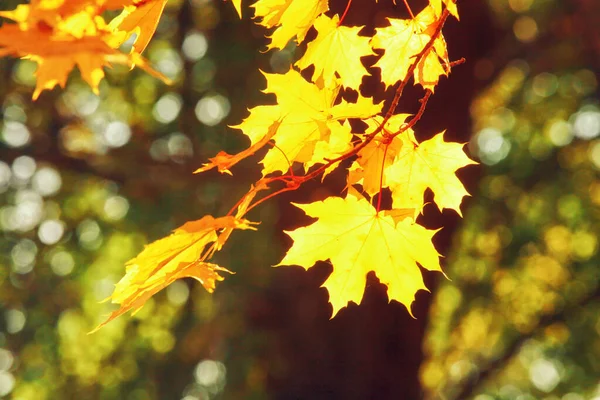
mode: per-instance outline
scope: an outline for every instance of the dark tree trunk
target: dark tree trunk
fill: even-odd
[[[431,293],[419,292],[412,309],[416,319],[411,318],[405,307],[397,302],[388,303],[385,289],[371,273],[361,306],[352,305],[341,310],[334,319],[328,320],[331,312],[326,291],[320,286],[331,271],[331,266],[323,263],[306,272],[299,267],[278,268],[272,271],[273,280],[267,293],[257,294],[257,302],[268,305],[252,316],[250,329],[261,330],[274,339],[265,355],[268,372],[269,392],[277,399],[417,399],[421,397],[419,370],[422,359],[422,344],[431,298]],[[415,128],[419,138],[426,138],[447,128],[446,140],[467,142],[471,133],[469,105],[481,81],[476,81],[474,70],[477,61],[493,48],[494,30],[485,3],[480,0],[464,0],[459,2],[461,22],[450,19],[444,31],[452,60],[466,57],[467,63],[455,68],[449,78],[442,79],[422,119]],[[401,0],[397,0],[398,6],[387,0],[379,0],[379,4],[372,1],[354,1],[345,20],[349,25],[366,25],[365,32],[372,32],[375,26],[384,26],[386,16],[408,17]],[[280,199],[282,216],[279,226],[283,229],[292,229],[302,223],[288,201],[306,202],[340,193],[343,182],[340,175],[340,181],[321,189],[311,184],[300,192]],[[445,227],[435,237],[435,244],[440,253],[447,254],[452,232],[461,219],[453,212],[440,213],[433,207],[427,207],[422,223],[431,228]],[[423,93],[420,88],[409,88],[405,93],[398,112],[416,112]],[[461,175],[472,192],[478,172],[476,167]],[[434,290],[436,280],[441,278],[441,274],[424,272],[426,285]],[[363,87],[365,93],[383,94],[383,88],[366,81]],[[341,14],[347,4],[346,0],[332,1],[331,9]],[[282,235],[281,240],[289,246],[289,239]],[[386,95],[387,100],[393,96],[391,88]],[[414,6],[415,14],[422,7]]]

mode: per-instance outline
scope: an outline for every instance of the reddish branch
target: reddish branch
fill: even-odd
[[[418,101],[422,104],[421,105],[417,113],[409,122],[402,125],[400,129],[396,132],[392,134],[384,134],[384,138],[385,136],[388,144],[389,144],[393,138],[413,127],[421,118],[426,108],[428,100],[432,94],[431,90],[427,89],[425,94],[423,98]]]

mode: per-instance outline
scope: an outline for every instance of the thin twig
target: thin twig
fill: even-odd
[[[423,98],[419,100],[421,104],[420,108],[416,115],[407,123],[403,124],[397,132],[388,135],[390,140],[402,133],[413,127],[421,118],[424,113],[428,101],[432,94],[431,90],[428,89],[425,94]]]
[[[352,3],[352,0],[348,0],[347,6],[346,6],[345,10],[340,18],[340,19],[337,26],[341,26],[343,21],[345,18],[349,10]]]
[[[403,0],[406,7],[412,19],[416,18],[415,17],[413,13],[411,8],[408,3],[407,0]]]

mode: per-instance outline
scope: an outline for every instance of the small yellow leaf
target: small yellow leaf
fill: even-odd
[[[301,43],[317,17],[329,9],[327,0],[258,0],[252,6],[255,10],[255,17],[261,18],[260,24],[268,28],[276,27],[271,37],[271,42],[268,46],[268,49],[278,48],[283,49],[292,38],[296,37],[297,42]]]
[[[423,196],[426,189],[430,188],[434,194],[434,200],[440,210],[447,208],[453,209],[461,216],[460,206],[463,197],[469,195],[455,173],[457,170],[471,164],[478,164],[466,156],[463,150],[464,144],[443,141],[443,132],[430,139],[419,144],[407,135],[399,135],[404,143],[401,150],[391,166],[386,171],[387,181],[392,191],[392,195],[394,208],[414,208],[420,211],[423,205]]]
[[[432,7],[427,7],[413,19],[388,19],[390,26],[376,29],[376,33],[371,41],[372,47],[385,50],[384,54],[374,66],[381,69],[382,80],[388,87],[400,81],[406,79],[409,68],[415,62],[414,57],[422,52],[431,39],[439,23]],[[446,67],[449,62],[445,41],[441,33],[435,40],[432,47],[424,55],[414,72],[415,84],[421,84],[424,89],[434,90],[441,75],[447,75]]]
[[[363,77],[369,74],[359,58],[374,54],[369,43],[370,38],[357,35],[363,27],[354,27],[338,26],[339,22],[338,14],[331,18],[322,14],[315,22],[314,26],[318,33],[317,37],[308,44],[306,54],[295,64],[301,69],[306,69],[311,65],[315,65],[314,80],[322,75],[326,86],[330,86],[336,79],[335,73],[339,74],[343,86],[358,90]]]

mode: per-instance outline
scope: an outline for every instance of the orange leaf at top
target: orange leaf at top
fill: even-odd
[[[79,69],[82,77],[90,86],[94,92],[98,94],[98,86],[104,75],[103,68],[115,62],[129,66],[137,65],[152,75],[169,83],[168,79],[150,68],[147,62],[136,51],[126,55],[116,49],[126,35],[124,32],[111,29],[100,15],[104,7],[111,7],[132,2],[138,4],[145,0],[111,0],[107,2],[101,0],[63,1],[37,0],[28,5],[21,5],[14,10],[0,14],[17,22],[17,24],[4,24],[0,29],[0,56],[11,55],[29,58],[38,64],[36,88],[33,95],[34,101],[44,89],[50,89],[57,85],[64,86],[70,72],[76,65]],[[146,7],[151,3],[145,2],[140,7]],[[154,3],[167,0],[152,0]]]
[[[224,280],[217,272],[229,270],[204,261],[223,245],[224,239],[219,237],[221,232],[227,233],[234,229],[254,229],[251,222],[230,216],[217,218],[207,215],[199,220],[188,222],[174,231],[170,236],[156,241],[147,246],[139,255],[126,263],[126,274],[117,284],[111,298],[114,303],[120,304],[120,308],[110,314],[108,319],[91,332],[96,331],[115,318],[130,310],[138,311],[149,298],[176,280],[186,277],[191,277],[199,281],[207,291],[212,292],[217,281]]]
[[[104,77],[103,67],[109,64],[107,57],[112,55],[118,58],[121,53],[111,48],[99,37],[86,37],[74,40],[53,40],[50,32],[42,31],[22,31],[15,25],[4,25],[0,31],[0,54],[13,54],[21,56],[28,56],[38,63],[36,88],[33,95],[34,101],[44,89],[50,89],[56,85],[64,86],[71,70],[77,65],[81,72],[83,78],[96,92],[100,81]]]
[[[128,34],[133,33],[137,33],[137,37],[133,46],[132,50],[140,54],[144,51],[151,39],[155,31],[166,4],[168,0],[150,0],[139,4],[139,6],[132,6],[126,7],[121,14],[112,21],[110,25],[113,29],[124,32]],[[123,43],[130,35],[124,35],[119,45]]]

